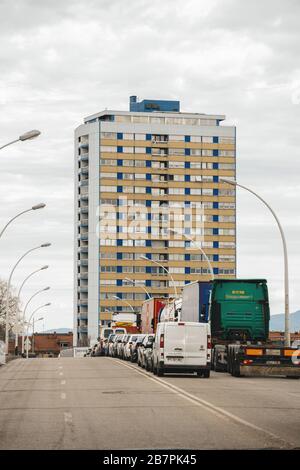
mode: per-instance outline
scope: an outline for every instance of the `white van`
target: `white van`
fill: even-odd
[[[211,347],[210,326],[208,323],[188,322],[180,322],[168,322],[158,323],[153,348],[153,355],[152,359],[153,367],[153,373],[161,377],[165,373],[190,373],[197,372],[198,376],[207,378],[210,376],[211,356]]]

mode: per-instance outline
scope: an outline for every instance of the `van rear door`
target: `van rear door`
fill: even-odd
[[[166,323],[164,347],[164,356],[166,365],[177,364],[181,364],[187,366],[206,366],[207,362],[207,337],[208,335],[207,324],[190,322],[178,322],[170,323]]]

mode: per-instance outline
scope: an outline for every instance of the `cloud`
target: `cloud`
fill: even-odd
[[[43,135],[34,141],[19,143],[1,152],[0,193],[1,203],[0,222],[3,226],[11,216],[37,202],[46,201],[46,210],[28,214],[14,223],[0,242],[1,276],[5,277],[17,257],[33,245],[48,239],[54,243],[47,253],[41,250],[21,265],[14,278],[14,284],[20,283],[27,273],[46,262],[52,265],[50,270],[35,278],[24,293],[24,299],[47,282],[54,288],[48,295],[53,304],[47,317],[46,328],[72,326],[73,247],[73,132],[85,116],[106,108],[127,110],[129,95],[136,94],[143,98],[181,99],[181,110],[227,114],[227,123],[237,124],[238,164],[238,179],[261,193],[276,210],[285,227],[289,248],[292,292],[291,307],[295,311],[300,305],[300,293],[295,287],[300,278],[299,257],[299,184],[300,164],[298,138],[300,68],[296,59],[299,55],[300,34],[298,23],[300,4],[295,0],[287,2],[266,0],[249,2],[212,0],[164,1],[133,0],[129,2],[100,0],[77,1],[39,0],[15,1],[1,0],[0,5],[1,39],[0,116],[1,142],[5,143],[29,128],[39,128]],[[283,312],[280,239],[274,221],[265,208],[248,194],[238,191],[238,212],[239,274],[248,277],[266,276],[269,280],[272,313]]]

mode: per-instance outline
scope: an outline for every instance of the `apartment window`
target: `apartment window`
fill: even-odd
[[[147,256],[147,255],[146,253],[136,252],[134,254],[134,259],[137,260],[142,256]],[[139,282],[141,282],[140,279]]]
[[[112,173],[114,172],[110,173],[106,172],[101,172],[101,178],[117,178],[117,173]]]
[[[146,179],[146,174],[144,173],[138,174],[140,173],[135,173],[135,179],[137,180],[141,180]]]
[[[123,136],[123,140],[134,140],[134,134],[132,133],[124,133]]]
[[[108,186],[104,185],[100,187],[100,190],[103,192],[117,192],[117,187],[115,186]]]
[[[107,238],[101,239],[100,237],[100,245],[103,246],[116,246],[116,240],[111,238]]]
[[[134,258],[134,253],[128,253],[124,252],[126,253],[122,253],[122,259],[125,260],[133,260]]]
[[[220,241],[219,244],[219,246],[220,248],[235,249],[235,245],[236,246],[234,242],[224,242]]]
[[[154,147],[156,148],[152,148],[151,151],[152,155],[162,155],[164,156],[168,154],[168,149],[164,148],[160,148]]]
[[[123,270],[122,268],[123,273],[133,273],[134,271],[134,270],[133,266],[123,266]]]
[[[203,188],[202,191],[202,195],[213,195],[213,189],[207,188]]]
[[[213,207],[213,202],[205,201],[202,203],[202,207],[208,209],[212,209]]]
[[[185,175],[169,175],[169,179],[170,181],[183,182],[185,181]]]
[[[100,151],[103,152],[107,152],[116,153],[117,151],[117,147],[115,146],[107,146],[103,145],[103,147],[101,144],[100,149]]]
[[[132,186],[123,186],[123,193],[133,193],[134,191],[134,187]]]
[[[136,116],[132,116],[132,122],[135,123],[148,123],[149,121],[149,117],[147,116],[140,116],[134,115]]]
[[[202,274],[202,268],[200,267],[191,267],[190,269],[190,273],[193,274]]]
[[[213,143],[213,137],[209,136],[203,136],[202,138],[202,142],[205,143]]]
[[[235,229],[225,229],[219,228],[219,235],[225,235],[234,236],[235,234]]]
[[[108,273],[113,272],[117,272],[117,267],[115,266],[105,266],[101,265],[100,268],[101,272],[105,272]]]
[[[100,162],[101,165],[104,166],[115,166],[117,165],[117,161],[116,160],[108,159],[101,159]]]
[[[133,167],[134,165],[134,160],[123,160],[123,166],[128,166]]]
[[[184,248],[185,246],[185,241],[179,241],[169,240],[169,247],[178,248]]]
[[[146,294],[140,293],[135,293],[134,295],[134,299],[137,300],[141,300],[141,301],[146,299]]]
[[[235,194],[235,190],[233,189],[220,189],[219,191],[219,195],[222,196],[234,196]]]
[[[142,266],[135,266],[134,272],[137,273],[145,273],[146,271],[146,267]]]
[[[146,244],[146,240],[135,240],[135,246],[145,246]]]
[[[141,194],[146,193],[146,188],[144,187],[135,187],[135,193],[137,194]]]
[[[201,182],[202,180],[202,176],[200,175],[191,175],[190,177],[190,181],[193,182]]]
[[[183,135],[170,135],[169,137],[169,141],[179,141],[184,142],[185,140],[185,136]]]
[[[235,256],[233,255],[219,255],[219,261],[224,262],[235,262]]]
[[[235,142],[235,138],[233,137],[219,137],[219,143],[232,144],[236,143]]]
[[[146,165],[146,161],[142,160],[135,160],[135,166],[138,167],[145,167]]]
[[[106,279],[102,279],[101,277],[100,281],[100,285],[116,285],[116,280]]]
[[[134,296],[133,297],[133,293],[123,293],[122,296],[123,299],[128,300],[133,300]]]
[[[123,239],[123,246],[134,246],[134,240],[128,239]]]
[[[182,254],[170,254],[169,257],[169,261],[183,261],[185,260],[185,256]]]
[[[212,182],[213,180],[213,176],[205,175],[203,175],[202,180],[204,182]]]
[[[101,199],[100,200],[100,204],[112,205],[117,206],[117,201],[118,203],[117,199],[109,199],[103,198]]]
[[[203,149],[202,152],[202,156],[213,156],[213,150],[207,150]]]
[[[191,188],[190,193],[192,195],[201,195],[202,193],[202,192],[201,188]]]
[[[191,142],[196,142],[194,143],[198,142],[201,142],[202,140],[201,136],[191,136]]]
[[[117,139],[117,133],[113,132],[101,132],[101,138],[104,139]]]
[[[233,216],[224,216],[220,215],[219,217],[219,221],[222,222],[235,222],[235,216],[231,215]]]
[[[190,260],[193,261],[205,261],[205,257],[201,254],[191,254],[190,256]],[[207,255],[207,258],[211,261],[213,261],[213,255],[209,255],[211,254]]]
[[[115,252],[100,252],[100,259],[116,259],[116,257],[117,257]]]
[[[219,169],[224,170],[235,170],[235,165],[230,163],[231,164],[223,163],[219,163]]]
[[[195,156],[201,156],[202,154],[202,153],[201,149],[191,149],[190,151],[190,155]]]
[[[131,153],[131,155],[134,151],[134,147],[129,146],[127,147],[124,146],[123,149],[123,153]]]
[[[135,154],[142,154],[146,153],[146,148],[144,147],[135,147]]]
[[[144,141],[146,140],[146,134],[135,134],[135,140]]]
[[[235,209],[235,203],[231,202],[219,202],[219,209]]]
[[[184,274],[185,272],[185,268],[183,267],[169,267],[169,269],[168,269],[170,273],[175,274]]]
[[[234,269],[227,269],[219,268],[219,274],[228,275],[232,275],[236,272],[235,271]]]
[[[134,178],[134,174],[130,173],[123,173],[123,179],[126,180],[133,180]]]
[[[185,164],[184,161],[169,161],[169,168],[185,168]]]
[[[170,148],[169,151],[169,155],[172,156],[184,156],[185,154],[185,149],[183,148]]]
[[[151,115],[150,119],[150,123],[160,124],[164,124],[165,122],[165,118],[163,117],[152,117]]]
[[[234,157],[235,155],[234,151],[228,150],[219,150],[219,156],[228,157]]]
[[[185,194],[185,189],[183,188],[169,188],[169,194],[172,195],[181,195]]]

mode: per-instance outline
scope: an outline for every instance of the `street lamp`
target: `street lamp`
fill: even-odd
[[[19,213],[8,221],[8,222],[3,228],[0,233],[0,238],[1,238],[4,232],[7,228],[15,219],[24,214],[33,210],[36,210],[44,208],[47,205],[43,203],[41,203],[36,205],[35,205],[30,208]]]
[[[181,233],[173,229],[169,229],[167,230],[175,234],[178,234],[182,236],[186,239],[193,243],[199,250],[204,257],[207,263],[211,274],[212,280],[214,280],[214,274],[212,266],[205,252],[202,248],[200,244],[197,243],[197,242],[187,235],[183,233]]]
[[[115,298],[115,299],[123,302],[129,306],[133,312],[134,314],[135,312],[135,311],[133,307],[130,303],[125,300],[120,298],[120,297],[114,295],[113,298]]]
[[[23,287],[29,278],[38,272],[48,269],[49,267],[47,264],[39,269],[34,271],[27,276],[22,283],[19,289],[17,296],[17,305],[19,304],[21,291],[22,291]],[[15,337],[15,349],[17,352],[18,344],[18,334],[19,332],[18,323],[17,326]]]
[[[34,316],[33,318],[32,325],[32,351],[34,354],[34,337],[35,329],[34,331],[35,326],[35,322],[36,323],[39,321],[44,320],[44,317],[40,317],[39,319],[35,320]]]
[[[150,299],[152,298],[149,292],[148,291],[142,284],[138,285],[138,282],[135,280],[133,280],[129,278],[125,278],[124,280],[134,285],[134,286],[136,285],[142,289],[143,289],[146,294],[147,294],[149,300]]]
[[[227,183],[233,186],[242,188],[251,193],[259,199],[270,211],[275,219],[279,229],[282,241],[283,248],[284,262],[284,286],[285,312],[285,346],[290,347],[290,341],[289,318],[289,285],[288,262],[287,245],[283,229],[279,220],[273,209],[270,206],[263,198],[251,189],[238,183],[234,180],[230,180],[225,178],[220,178],[219,181],[222,182]]]
[[[142,255],[138,258],[144,260],[149,261],[155,264],[163,269],[171,279],[173,284],[174,289],[175,297],[177,297],[177,291],[174,279],[173,277],[167,268],[160,263],[147,257],[143,255]]]
[[[22,331],[22,355],[24,352],[24,332],[25,334],[24,328],[26,311],[28,306],[32,299],[38,295],[39,294],[50,289],[50,287],[48,286],[44,288],[39,290],[32,295],[27,302],[24,308],[22,320],[22,326],[23,324]]]
[[[27,338],[26,343],[26,358],[28,359],[29,346],[28,343],[28,335],[30,323],[31,319],[35,313],[39,310],[43,308],[51,305],[51,303],[50,302],[40,306],[34,310],[29,318],[27,327],[26,338]]]
[[[38,130],[31,130],[19,136],[20,137],[0,147],[0,150],[6,147],[19,141],[31,140],[39,136],[42,133]]]
[[[14,266],[9,276],[7,287],[6,298],[6,304],[5,321],[6,325],[5,326],[5,346],[6,354],[8,354],[9,338],[9,294],[12,276],[15,270],[21,261],[26,256],[30,253],[40,248],[48,247],[51,246],[51,243],[44,243],[25,252],[18,260]]]

